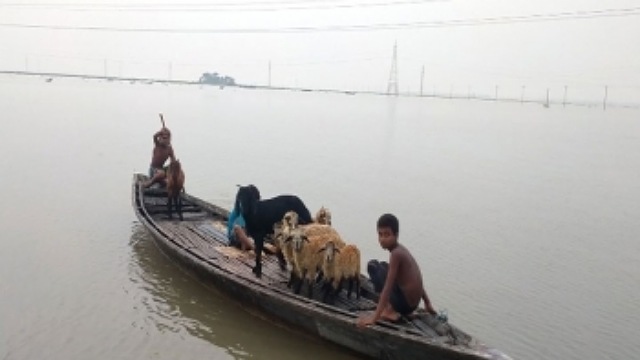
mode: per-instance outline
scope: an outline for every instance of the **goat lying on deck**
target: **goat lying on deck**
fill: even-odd
[[[180,163],[178,159],[170,163],[167,170],[167,198],[168,216],[170,220],[172,217],[172,204],[175,204],[176,210],[181,221],[183,220],[182,207],[182,198],[179,194],[184,191],[185,176]]]
[[[237,198],[239,202],[242,214],[245,220],[247,233],[253,238],[255,243],[256,262],[253,272],[257,277],[261,277],[262,269],[261,258],[266,235],[273,233],[274,225],[282,220],[284,215],[289,211],[295,211],[298,215],[298,220],[300,224],[306,224],[312,222],[311,214],[303,202],[297,196],[291,195],[281,195],[270,199],[260,200],[259,190],[253,185],[239,187]],[[278,252],[278,258],[281,268],[286,269],[286,263],[281,252]]]

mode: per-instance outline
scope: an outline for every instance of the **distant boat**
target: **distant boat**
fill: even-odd
[[[46,81],[45,82],[49,83],[53,81],[53,79],[52,78],[48,78],[44,80]]]

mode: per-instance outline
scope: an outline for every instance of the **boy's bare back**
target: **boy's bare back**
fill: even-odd
[[[396,282],[404,294],[408,304],[412,307],[417,307],[422,297],[423,291],[423,285],[422,276],[418,265],[415,259],[405,246],[398,243],[396,247],[390,251],[390,267],[397,265],[398,266],[396,278]]]

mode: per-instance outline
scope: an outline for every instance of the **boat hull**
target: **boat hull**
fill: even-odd
[[[206,284],[213,286],[224,292],[231,298],[258,311],[261,315],[343,347],[364,356],[375,359],[425,359],[442,360],[465,359],[488,359],[505,360],[510,358],[495,349],[488,348],[470,337],[464,345],[451,344],[450,336],[440,336],[432,330],[424,332],[416,323],[400,325],[382,322],[364,329],[356,328],[355,321],[359,315],[375,306],[371,301],[352,302],[342,308],[294,294],[282,283],[287,275],[278,273],[279,269],[273,271],[271,280],[259,279],[252,276],[250,259],[243,262],[228,256],[220,255],[225,248],[225,235],[219,228],[217,232],[208,228],[206,234],[197,231],[210,222],[224,222],[229,214],[226,210],[186,194],[183,201],[193,209],[192,217],[186,216],[184,222],[163,219],[161,197],[155,192],[154,202],[147,201],[140,182],[146,178],[138,173],[133,179],[132,190],[132,202],[136,215],[152,236],[155,244],[165,255]],[[452,326],[449,331],[456,336],[468,336]],[[272,269],[278,265],[274,258]],[[186,234],[196,234],[191,239]]]

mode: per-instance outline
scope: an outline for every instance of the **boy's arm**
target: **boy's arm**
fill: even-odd
[[[174,162],[176,160],[175,157],[173,148],[170,144],[169,146],[169,155],[171,162]]]
[[[383,311],[389,304],[391,292],[396,281],[398,269],[399,269],[399,261],[395,252],[391,252],[390,259],[389,267],[387,275],[384,286],[379,298],[375,313],[369,318],[360,319],[358,323],[360,326],[364,326],[372,324],[376,322],[380,318]]]
[[[424,302],[425,306],[425,310],[429,313],[433,315],[437,315],[437,313],[433,307],[427,294],[425,289],[423,287],[422,294],[422,299]]]
[[[162,131],[157,131],[159,132],[156,132],[153,136],[154,145],[159,145],[159,143],[158,138],[161,132]]]

